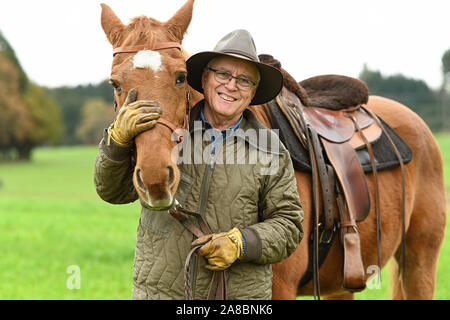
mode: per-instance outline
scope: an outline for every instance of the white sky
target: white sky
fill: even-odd
[[[259,53],[270,53],[282,62],[283,67],[298,80],[321,74],[340,74],[357,77],[365,62],[372,69],[381,71],[385,75],[401,73],[409,77],[425,80],[431,87],[436,88],[441,84],[441,57],[450,46],[450,0],[225,0],[196,0],[192,22],[183,44],[186,50],[191,53],[212,49],[220,38],[232,30],[240,28],[249,30],[253,36]],[[41,85],[49,86],[74,85],[99,82],[109,77],[113,51],[107,41],[100,24],[101,2],[107,3],[126,24],[133,16],[146,15],[166,22],[186,0],[16,0],[12,1],[0,0],[0,30],[14,48],[23,67],[31,79]]]

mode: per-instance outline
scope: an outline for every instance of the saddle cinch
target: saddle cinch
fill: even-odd
[[[389,140],[403,172],[403,160],[395,145],[378,117],[364,106],[368,101],[368,88],[361,80],[343,76],[330,75],[311,78],[300,83],[308,95],[308,106],[304,105],[299,97],[284,87],[281,93],[271,104],[276,103],[288,121],[298,140],[309,153],[312,176],[313,223],[310,260],[308,271],[301,281],[300,287],[313,279],[314,296],[320,298],[319,269],[324,261],[339,229],[344,252],[342,287],[349,291],[358,292],[365,288],[366,277],[361,254],[360,239],[356,222],[364,221],[370,210],[370,197],[363,169],[357,151],[363,148],[367,149],[375,184],[374,198],[377,223],[378,263],[380,266],[381,254],[380,244],[381,230],[376,162],[372,147],[384,133]],[[404,197],[403,195],[402,215],[404,218]],[[337,207],[338,217],[335,217],[335,207]]]

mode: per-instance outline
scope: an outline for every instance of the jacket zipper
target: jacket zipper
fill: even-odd
[[[215,156],[211,155],[204,175],[202,191],[201,195],[200,208],[199,212],[202,217],[205,217],[205,210],[208,194],[209,189],[210,179],[214,170],[215,160]],[[195,288],[196,278],[198,266],[198,258],[195,254],[193,257],[193,264],[196,268],[192,268],[191,274],[192,284],[193,284],[192,289],[192,296],[195,300]]]

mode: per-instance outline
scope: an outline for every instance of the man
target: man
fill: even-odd
[[[205,99],[192,108],[190,140],[194,145],[191,152],[200,152],[203,156],[201,162],[185,161],[180,164],[181,179],[176,198],[187,209],[198,211],[204,218],[213,234],[196,239],[166,212],[152,212],[143,207],[138,231],[133,280],[133,299],[184,299],[183,265],[191,246],[200,246],[190,274],[194,299],[206,299],[210,288],[213,271],[227,270],[227,298],[232,299],[271,299],[272,275],[271,264],[280,262],[294,252],[303,236],[303,213],[297,191],[293,168],[289,154],[273,132],[267,130],[246,107],[271,101],[281,90],[283,78],[279,71],[259,62],[252,37],[247,31],[237,30],[225,36],[212,52],[201,52],[191,57],[187,62],[189,84],[198,91],[204,93]],[[123,158],[120,153],[125,147],[115,144],[118,133],[125,132],[128,137],[139,134],[132,121],[116,121],[110,128],[111,144],[101,143],[95,171],[97,191],[102,198],[114,203],[121,202],[108,192],[108,185],[117,181],[132,181],[117,176],[117,172],[111,172],[113,157]],[[267,137],[258,141],[253,138],[263,136],[248,133],[266,132]],[[194,143],[197,134],[204,135],[199,146]],[[132,168],[125,168],[119,172],[130,174]],[[137,199],[136,192],[130,191],[130,198]],[[125,161],[124,165],[130,165],[130,161]]]

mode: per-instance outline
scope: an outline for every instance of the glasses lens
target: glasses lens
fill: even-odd
[[[215,74],[216,78],[219,82],[226,83],[230,81],[232,77],[231,74],[225,71],[215,70],[213,70]]]
[[[226,84],[230,82],[232,78],[236,79],[236,85],[239,89],[244,90],[248,90],[252,87],[256,86],[256,84],[252,81],[248,79],[240,77],[236,77],[232,76],[229,72],[220,70],[218,70],[211,68],[207,68],[213,72],[214,72],[215,78],[217,81],[223,84]]]
[[[237,86],[241,88],[247,89],[251,87],[252,87],[252,85],[250,81],[250,80],[243,78],[236,78],[237,80]]]

